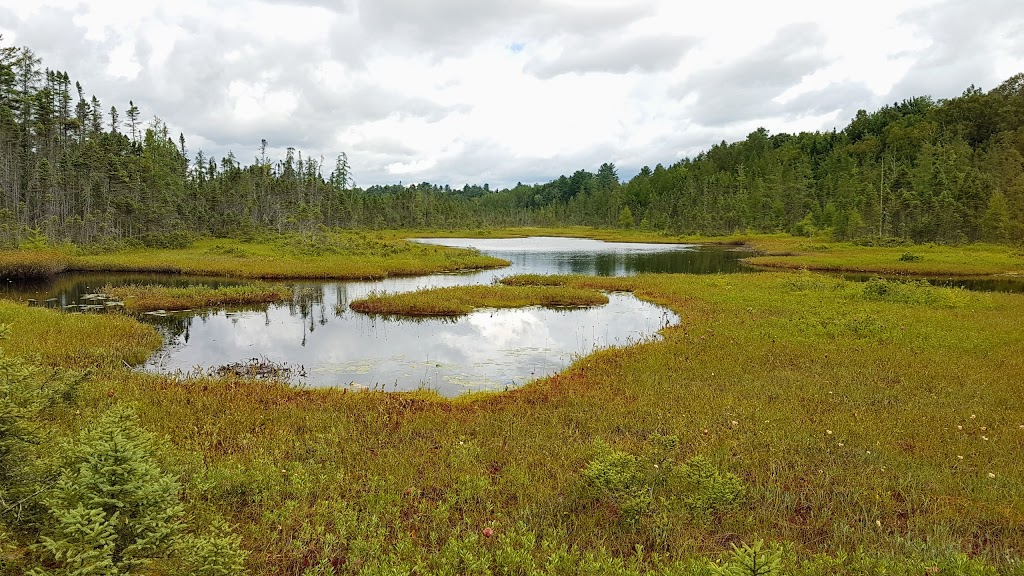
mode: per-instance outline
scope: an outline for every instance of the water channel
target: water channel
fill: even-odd
[[[416,241],[474,249],[510,261],[513,265],[502,269],[357,282],[293,282],[294,298],[288,303],[237,310],[201,310],[140,317],[160,329],[166,343],[141,369],[166,373],[204,372],[220,365],[259,359],[295,367],[294,384],[316,387],[367,387],[388,390],[433,389],[450,397],[467,391],[505,389],[563,370],[572,360],[595,350],[658,338],[658,330],[679,320],[673,312],[623,293],[612,293],[608,305],[581,309],[548,309],[537,307],[506,310],[482,310],[454,319],[385,318],[360,314],[350,310],[349,303],[376,291],[400,292],[432,287],[491,283],[504,276],[524,273],[620,276],[644,273],[730,273],[750,270],[739,261],[749,253],[732,248],[675,244],[608,243],[586,239],[536,237],[512,239],[421,239]],[[108,284],[225,285],[244,283],[237,279],[154,274],[72,273],[42,284],[9,284],[0,289],[4,297],[59,309],[87,302],[81,298]],[[931,278],[930,283],[976,290],[1024,292],[1024,280],[1012,278]],[[868,275],[847,275],[850,280],[867,280]]]
[[[575,359],[599,349],[658,338],[658,330],[679,320],[673,312],[623,293],[610,293],[608,305],[579,309],[549,309],[537,307],[505,310],[480,310],[456,319],[385,318],[364,315],[350,310],[347,304],[374,291],[400,292],[430,287],[491,283],[503,276],[522,273],[618,276],[652,272],[721,273],[742,271],[741,258],[747,254],[727,248],[669,244],[608,243],[580,238],[531,238],[493,240],[423,239],[418,241],[474,249],[513,262],[506,268],[466,273],[394,278],[363,282],[293,282],[296,297],[289,303],[246,310],[207,310],[141,317],[159,328],[166,343],[141,369],[157,372],[188,373],[255,358],[301,367],[294,383],[307,386],[365,387],[389,390],[433,389],[449,397],[473,390],[499,390],[519,386],[533,379],[558,372]],[[107,284],[143,283],[225,285],[240,280],[149,274],[88,274],[63,274],[56,282],[34,286],[8,286],[7,297],[58,308],[80,303],[81,297]]]

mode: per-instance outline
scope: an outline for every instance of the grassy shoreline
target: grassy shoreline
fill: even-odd
[[[57,366],[75,369],[122,369],[125,364],[134,365],[141,364],[162,344],[162,339],[155,329],[128,316],[113,314],[66,314],[51,310],[0,300],[0,324],[9,327],[9,337],[0,343],[0,347],[9,355],[35,360],[46,366]]]
[[[321,239],[311,241],[289,236],[249,242],[229,239],[199,239],[186,249],[132,249],[89,255],[76,249],[35,251],[23,250],[0,252],[0,277],[27,278],[45,278],[65,271],[150,272],[205,276],[225,276],[248,279],[316,279],[363,280],[508,266],[508,261],[483,255],[471,250],[425,245],[407,241],[396,234],[334,231]]]
[[[1001,245],[977,244],[957,246],[935,245],[912,245],[893,247],[860,246],[847,242],[837,242],[822,238],[797,237],[786,234],[739,234],[720,236],[669,235],[653,231],[600,229],[585,227],[561,228],[515,228],[486,231],[425,231],[409,233],[408,237],[441,237],[508,238],[532,236],[579,237],[612,242],[683,243],[745,247],[754,253],[745,262],[764,269],[804,269],[821,271],[916,276],[955,276],[972,277],[1024,275],[1024,249]],[[901,260],[906,254],[910,260]]]
[[[99,292],[123,303],[126,310],[136,312],[144,312],[162,310],[177,310],[223,306],[233,306],[274,303],[290,300],[294,292],[288,286],[257,283],[238,286],[209,287],[205,286],[171,287],[156,285],[134,284],[102,287]]]
[[[256,279],[315,279],[360,280],[507,266],[508,262],[465,250],[407,242],[408,237],[510,238],[533,236],[577,237],[613,242],[682,243],[744,247],[753,253],[744,260],[753,266],[770,269],[803,269],[838,272],[925,276],[1024,276],[1024,249],[999,245],[977,244],[959,246],[915,245],[892,247],[861,246],[819,238],[796,237],[785,234],[738,234],[726,236],[677,236],[651,231],[564,227],[560,228],[514,228],[490,230],[352,232],[334,231],[324,239],[310,242],[291,237],[249,242],[225,239],[202,239],[185,249],[135,249],[102,254],[86,254],[56,250],[24,250],[0,252],[0,278],[45,278],[64,271],[156,272]]]
[[[777,542],[785,571],[792,575],[962,573],[1020,575],[1024,569],[1018,542],[1024,541],[1024,412],[1018,376],[1024,372],[1024,296],[978,293],[889,280],[858,283],[814,272],[773,272],[731,275],[646,275],[637,277],[519,276],[503,280],[513,286],[623,291],[672,309],[682,320],[656,341],[588,354],[561,373],[504,393],[478,394],[448,400],[427,392],[394,393],[304,389],[231,377],[183,379],[126,370],[160,345],[156,331],[126,316],[71,315],[0,302],[0,323],[11,326],[3,350],[48,368],[93,369],[73,410],[50,414],[47,428],[67,435],[112,405],[135,405],[145,427],[166,437],[174,452],[164,464],[182,479],[190,515],[225,518],[242,538],[252,574],[330,574],[392,569],[438,574],[454,566],[468,574],[498,573],[514,560],[524,573],[710,575],[709,563],[729,555],[732,543]],[[675,471],[695,457],[703,458],[710,478],[735,476],[744,490],[736,503],[716,509],[675,475],[652,472],[651,462]],[[636,494],[657,496],[635,516],[626,514]],[[611,489],[596,490],[593,478],[609,478]]]
[[[896,282],[874,287],[807,272],[719,276],[654,275],[632,278],[555,277],[514,279],[509,283],[564,285],[582,289],[625,290],[673,309],[683,320],[659,341],[589,354],[564,372],[509,392],[447,400],[424,393],[390,394],[295,389],[273,383],[222,379],[184,380],[125,371],[111,358],[89,385],[79,408],[88,415],[121,401],[136,405],[146,426],[166,436],[180,454],[175,471],[191,481],[188,501],[237,525],[255,574],[298,574],[326,559],[402,564],[449,553],[447,546],[483,547],[482,526],[494,530],[494,544],[542,562],[548,552],[521,539],[544,534],[555,547],[570,543],[577,565],[588,552],[601,566],[634,557],[635,570],[668,574],[668,565],[650,553],[660,551],[696,565],[729,550],[728,543],[764,539],[788,543],[790,572],[811,575],[820,563],[849,572],[920,573],[921,567],[952,564],[957,550],[1009,572],[1005,557],[1024,536],[1024,476],[1017,465],[1024,454],[1024,413],[1014,375],[1024,372],[1023,298],[1007,294],[980,294]],[[747,488],[738,508],[702,519],[665,504],[629,523],[614,502],[586,491],[581,471],[597,459],[596,438],[624,454],[645,455],[654,433],[679,437],[673,458],[705,457],[716,469],[736,475]],[[58,317],[87,326],[107,319],[16,307],[8,349],[50,349],[46,364],[82,365],[60,342],[40,340],[19,317],[27,314],[48,316],[32,323],[38,331]],[[62,328],[53,329],[101,356],[113,353],[106,343]]]
[[[547,307],[586,307],[607,304],[608,297],[596,290],[549,286],[516,287],[501,285],[489,286],[463,286],[427,289],[395,294],[382,293],[352,302],[349,306],[355,311],[368,314],[416,316],[462,316],[481,308],[518,308],[537,305]]]

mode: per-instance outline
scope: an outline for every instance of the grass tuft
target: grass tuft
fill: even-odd
[[[52,250],[9,250],[0,252],[0,277],[12,280],[26,280],[47,279],[68,269],[69,260],[63,252]]]
[[[100,292],[124,303],[126,310],[140,312],[160,310],[176,310],[202,308],[218,306],[237,306],[281,302],[291,299],[293,292],[288,286],[257,283],[245,285],[213,287],[197,285],[185,287],[172,287],[150,284],[144,285],[136,284],[120,286],[105,286]]]
[[[351,308],[359,312],[372,314],[422,316],[455,316],[467,314],[478,308],[515,308],[538,305],[548,307],[583,307],[607,304],[608,300],[606,295],[590,289],[543,286],[518,287],[495,285],[491,286],[466,286],[426,289],[406,293],[390,294],[386,293],[374,294],[351,303]]]

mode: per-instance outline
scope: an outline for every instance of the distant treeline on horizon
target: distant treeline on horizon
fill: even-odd
[[[174,245],[196,235],[239,236],[267,230],[313,232],[321,226],[351,228],[460,228],[539,225],[587,225],[601,227],[635,227],[671,233],[712,235],[745,232],[829,233],[835,239],[895,238],[917,242],[1024,242],[1024,74],[1017,74],[987,93],[972,86],[958,97],[938,101],[923,95],[870,112],[861,110],[842,131],[771,134],[762,127],[738,142],[717,144],[693,158],[685,158],[669,166],[645,167],[628,182],[621,182],[613,163],[605,163],[594,173],[582,169],[547,183],[492,191],[486,184],[455,189],[431,184],[354,187],[346,154],[339,154],[331,166],[289,148],[284,159],[267,159],[265,139],[251,165],[242,164],[231,154],[221,160],[188,151],[184,134],[174,141],[161,119],[142,126],[138,106],[104,109],[96,95],[88,99],[80,82],[72,83],[67,73],[42,67],[41,60],[28,48],[0,47],[0,246],[46,243],[140,242],[147,245]]]

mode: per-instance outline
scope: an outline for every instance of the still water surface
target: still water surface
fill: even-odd
[[[473,248],[513,262],[508,268],[467,273],[398,278],[364,282],[314,282],[294,284],[297,296],[291,303],[244,311],[196,311],[143,319],[156,325],[165,337],[165,346],[144,365],[145,370],[167,373],[203,370],[256,357],[303,367],[305,375],[295,381],[306,386],[367,387],[394,390],[429,388],[450,396],[473,390],[506,389],[564,369],[572,360],[598,349],[626,345],[658,337],[657,331],[680,320],[673,312],[623,293],[610,293],[608,305],[582,309],[548,309],[536,307],[506,310],[481,310],[456,319],[402,319],[368,316],[351,311],[347,304],[374,291],[400,292],[430,287],[491,283],[503,276],[522,273],[620,276],[652,272],[718,273],[740,271],[742,253],[727,249],[665,244],[610,243],[572,238],[527,238],[493,240],[425,239],[421,242]],[[62,276],[56,285],[39,286],[30,294],[22,289],[12,296],[54,306],[79,303],[79,297],[109,283],[229,284],[238,280],[152,275],[83,274]]]

